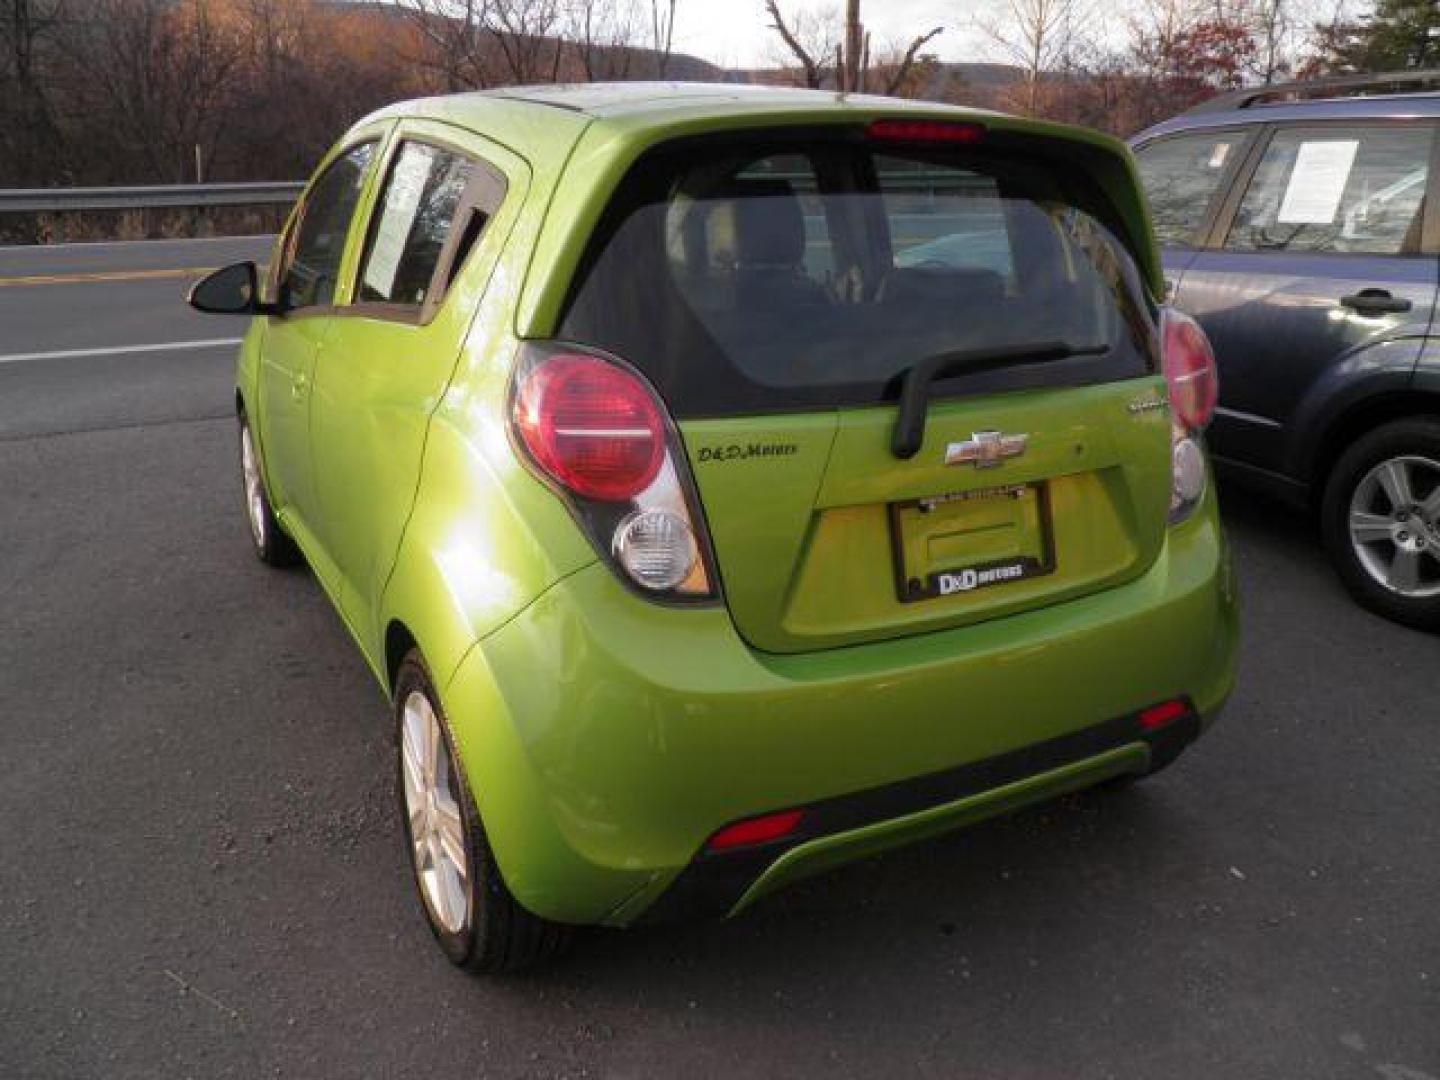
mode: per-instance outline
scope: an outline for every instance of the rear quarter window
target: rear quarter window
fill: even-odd
[[[1211,205],[1242,154],[1245,143],[1244,133],[1232,131],[1206,132],[1165,137],[1139,148],[1136,156],[1143,187],[1148,198],[1157,239],[1162,246],[1182,247],[1197,242]]]
[[[679,418],[873,404],[892,399],[905,370],[938,352],[1058,341],[1103,353],[1045,366],[964,376],[936,385],[935,396],[1097,382],[1137,376],[1153,369],[1153,319],[1133,260],[1090,196],[1023,156],[921,147],[874,148],[854,138],[775,137],[691,142],[650,152],[629,172],[592,240],[561,319],[560,338],[609,350],[645,372]]]
[[[358,291],[359,301],[420,307],[427,300],[449,231],[476,165],[457,153],[418,142],[408,141],[402,144],[385,182],[368,241]]]

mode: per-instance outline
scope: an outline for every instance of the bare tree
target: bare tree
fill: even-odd
[[[1350,0],[1228,0],[1229,10],[1220,12],[1219,19],[1237,22],[1248,28],[1253,44],[1247,75],[1267,85],[1286,79],[1314,77],[1322,72],[1324,65],[1320,59],[1326,40],[1331,40],[1357,7],[1362,11],[1369,5],[1362,0],[1358,5]]]
[[[1136,76],[1150,83],[1166,75],[1170,59],[1176,52],[1178,44],[1200,20],[1205,0],[1139,0],[1131,8],[1125,20],[1128,39],[1128,62]]]
[[[623,79],[629,77],[634,56],[638,17],[635,0],[572,0],[566,10],[563,34],[573,45],[582,75],[588,81]]]
[[[677,0],[650,0],[651,46],[656,56],[656,77],[662,80],[667,77],[672,49]]]
[[[214,156],[228,117],[238,108],[232,76],[242,54],[241,42],[214,7],[200,0],[100,0],[91,11],[92,25],[77,57],[91,108],[98,124],[89,134],[100,146],[108,145],[118,158],[136,163],[143,172],[175,183],[193,179],[197,157],[202,163]]]
[[[814,89],[821,87],[829,72],[828,63],[839,47],[833,19],[827,19],[804,12],[798,12],[788,21],[783,15],[776,0],[766,0],[765,9],[770,19],[769,27],[778,34],[789,53],[800,64],[802,85]]]
[[[59,149],[59,135],[45,83],[43,56],[62,25],[63,11],[60,0],[5,0],[0,12],[0,145],[11,162],[10,173],[28,183],[41,180],[45,171],[52,166]]]
[[[555,81],[560,64],[563,42],[554,34],[561,24],[562,12],[559,0],[489,0],[490,31],[503,60],[506,81],[522,85],[545,81]]]
[[[1287,42],[1293,28],[1290,19],[1291,13],[1286,0],[1254,0],[1249,5],[1249,20],[1256,43],[1256,75],[1267,85],[1276,81],[1277,77],[1290,69],[1285,57]]]
[[[490,66],[487,46],[490,40],[490,0],[397,0],[399,9],[407,15],[421,44],[420,52],[412,61],[436,74],[439,89],[451,92],[469,88],[483,88],[491,84]]]
[[[861,19],[861,0],[846,0],[843,29],[837,32],[838,11],[820,16],[798,12],[787,21],[776,0],[766,0],[765,6],[770,28],[778,34],[789,53],[799,64],[804,85],[815,89],[823,86],[830,71],[834,71],[836,88],[842,92],[864,92],[871,89],[871,36]],[[893,94],[903,86],[920,56],[920,50],[943,31],[943,27],[936,27],[911,39],[894,63],[886,65],[881,86],[885,94]]]
[[[1022,69],[1025,86],[1024,110],[1033,116],[1037,110],[1041,82],[1046,72],[1067,65],[1077,42],[1077,26],[1085,16],[1084,0],[1005,0],[994,5],[999,11],[978,19],[978,25],[1006,57]]]
[[[2,52],[0,74],[22,86],[35,83],[37,76],[37,53],[45,36],[56,27],[60,18],[60,6],[56,0],[6,0],[0,10],[0,48]]]
[[[423,47],[416,61],[436,72],[444,90],[481,88],[500,82],[523,85],[558,80],[568,54],[578,54],[582,68],[595,69],[615,21],[611,13],[617,5],[596,0],[396,0],[416,30]]]
[[[937,27],[914,38],[906,48],[897,63],[876,66],[887,71],[883,91],[884,95],[891,96],[899,93],[914,70],[920,58],[920,50],[932,40],[943,32],[943,27]]]

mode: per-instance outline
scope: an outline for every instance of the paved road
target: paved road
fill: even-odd
[[[1226,505],[1246,594],[1246,656],[1240,692],[1220,725],[1174,770],[1137,790],[1081,796],[802,885],[732,924],[593,935],[557,967],[506,983],[477,982],[451,970],[431,943],[412,899],[392,801],[390,733],[384,701],[307,573],[268,573],[249,555],[238,497],[228,383],[229,349],[0,363],[0,742],[0,1077],[459,1076],[536,1077],[884,1076],[1038,1078],[1440,1078],[1440,735],[1436,641],[1361,613],[1337,590],[1303,524],[1233,492]],[[0,286],[0,355],[54,348],[227,337],[235,328],[178,311],[179,278],[121,283]],[[201,267],[219,261],[219,245],[40,254],[71,274],[91,266]],[[52,339],[13,337],[18,316],[52,328]],[[0,275],[15,276],[25,257],[0,251]]]
[[[207,269],[247,258],[261,263],[268,257],[269,237],[30,247],[0,247],[0,438],[214,416],[226,413],[234,349],[224,345],[178,350],[133,351],[140,346],[234,339],[243,334],[244,320],[196,314],[179,300],[190,284]]]

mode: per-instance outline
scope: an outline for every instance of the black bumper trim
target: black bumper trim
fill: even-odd
[[[704,846],[664,892],[637,920],[640,924],[724,918],[749,888],[784,852],[810,840],[901,817],[975,795],[1135,743],[1146,743],[1150,746],[1152,772],[1173,760],[1200,734],[1200,718],[1191,705],[1188,712],[1155,732],[1143,730],[1136,712],[1033,745],[957,767],[806,805],[797,832],[772,842],[718,852]]]

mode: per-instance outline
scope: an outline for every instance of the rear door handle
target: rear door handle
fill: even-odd
[[[1377,288],[1366,288],[1358,293],[1341,297],[1340,304],[1362,315],[1378,315],[1407,312],[1413,308],[1411,299],[1394,297],[1389,291]]]
[[[292,397],[297,400],[302,398],[307,390],[308,380],[305,374],[301,373],[295,373],[292,378]]]

